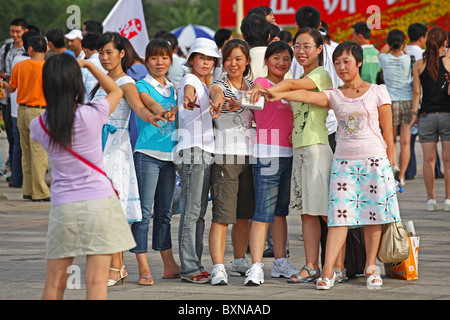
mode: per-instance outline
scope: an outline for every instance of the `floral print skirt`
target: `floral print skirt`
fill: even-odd
[[[399,209],[393,172],[387,157],[375,157],[366,159],[356,160],[333,159],[331,170],[329,201],[328,212],[328,226],[356,226],[382,224],[400,221]]]

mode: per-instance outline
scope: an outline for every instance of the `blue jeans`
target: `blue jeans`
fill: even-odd
[[[148,245],[148,232],[150,219],[152,215],[152,207],[154,210],[152,240],[152,249],[158,251],[172,249],[171,232],[172,202],[175,185],[175,164],[171,161],[163,161],[136,151],[134,158],[142,211],[142,221],[136,222],[131,225],[131,229],[137,245],[130,251],[134,253],[146,253]]]
[[[17,125],[17,117],[12,117],[12,121],[13,125],[12,133],[14,138],[14,142],[13,147],[11,159],[11,184],[17,187],[21,187],[23,179],[22,166],[22,152],[20,144],[20,134]]]
[[[280,216],[287,216],[289,212],[290,193],[292,166],[292,157],[282,157],[278,158],[258,158],[257,164],[253,165],[254,182],[255,192],[255,200],[256,206],[253,220],[261,222],[274,222],[275,215]]]
[[[208,204],[209,186],[210,182],[211,154],[205,152],[198,148],[193,148],[180,151],[181,156],[186,160],[177,165],[178,172],[180,176],[181,186],[181,193],[180,197],[181,205],[181,212],[179,226],[179,251],[181,268],[180,272],[182,276],[188,276],[205,271],[201,263],[201,258],[203,250],[203,240],[205,225],[204,219]]]

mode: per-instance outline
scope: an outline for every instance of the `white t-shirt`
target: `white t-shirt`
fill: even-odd
[[[408,55],[412,56],[416,59],[414,60],[417,61],[423,58],[423,56],[422,55],[425,50],[420,47],[417,45],[409,45],[406,47],[408,54]]]
[[[17,89],[15,92],[10,94],[11,102],[11,116],[15,118],[17,118],[18,105],[17,100]],[[14,57],[12,65],[12,69],[18,62],[20,62],[31,58],[28,56],[20,55],[18,55]]]
[[[193,74],[187,74],[181,80],[178,92],[178,132],[177,152],[194,147],[198,147],[207,152],[211,153],[215,152],[214,138],[213,123],[211,113],[210,115],[209,88],[198,77]],[[186,85],[192,85],[196,91],[196,104],[200,105],[200,108],[194,108],[194,110],[184,109],[183,105],[184,99],[184,90]]]

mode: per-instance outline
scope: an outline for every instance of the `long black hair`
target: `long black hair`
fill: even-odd
[[[50,141],[51,146],[57,146],[59,142],[66,146],[70,147],[72,143],[72,131],[74,120],[74,113],[78,104],[84,103],[85,91],[80,67],[74,58],[67,54],[58,54],[50,57],[45,63],[43,69],[43,92],[47,103],[46,112],[46,125],[51,134]]]
[[[113,44],[114,48],[120,51],[124,50],[125,54],[121,61],[121,65],[124,72],[126,72],[130,66],[128,63],[129,59],[128,60],[129,51],[127,47],[125,39],[117,32],[106,32],[99,37],[97,41],[97,49],[100,51],[106,44],[111,43]],[[97,84],[90,93],[89,96],[91,100],[93,99],[100,86],[101,85]]]

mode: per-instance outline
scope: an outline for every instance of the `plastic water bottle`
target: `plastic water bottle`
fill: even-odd
[[[404,189],[396,179],[395,181],[395,188],[396,192],[403,193]]]
[[[418,125],[417,123],[415,124],[412,126],[411,126],[410,130],[412,135],[417,135],[418,131]]]

